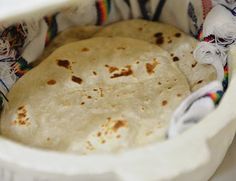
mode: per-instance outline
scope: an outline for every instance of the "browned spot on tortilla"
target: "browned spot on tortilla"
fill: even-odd
[[[112,129],[113,129],[114,133],[115,132],[119,129],[126,126],[127,125],[127,121],[121,120],[117,120]]]
[[[85,103],[86,102],[81,102],[81,105],[84,105]]]
[[[169,90],[173,88],[172,87],[168,87]]]
[[[103,91],[103,89],[101,88],[99,88],[100,92],[100,96],[103,97],[104,96]]]
[[[158,32],[154,34],[154,37],[156,37],[156,44],[158,44],[159,45],[164,43],[164,39],[163,34],[162,32]]]
[[[163,33],[162,32],[158,32],[154,34],[154,37],[162,37],[163,35]]]
[[[137,61],[136,64],[139,64],[141,62]]]
[[[91,96],[87,96],[88,100],[89,99],[93,98]]]
[[[89,150],[94,150],[94,148],[90,141],[87,141],[87,146],[85,147]]]
[[[26,106],[20,106],[17,110],[17,115],[15,120],[11,122],[13,123],[11,124],[17,125],[21,125],[19,126],[24,125],[28,125],[30,124],[29,119],[28,117],[27,119],[27,111],[25,107]]]
[[[99,138],[101,136],[101,132],[98,132],[97,135]]]
[[[162,106],[168,105],[166,104],[168,103],[167,100],[163,100],[165,101],[162,101]]]
[[[146,133],[145,132],[146,136],[147,136],[151,135],[153,132],[154,131],[150,131]]]
[[[158,64],[158,63],[155,58],[152,63],[146,63],[146,70],[148,74],[152,74],[155,73],[154,70]]]
[[[172,44],[172,40],[168,40],[169,45],[171,42]]]
[[[123,47],[117,47],[118,50],[125,50],[127,48]]]
[[[138,30],[141,31],[144,29],[141,27],[139,27]]]
[[[67,69],[71,69],[70,64],[71,63],[67,60],[57,60],[57,62],[58,66],[59,66],[63,67]]]
[[[123,76],[129,76],[133,74],[133,72],[130,65],[126,65],[128,66],[124,66],[126,67],[120,71],[122,72],[119,73],[116,73],[111,76],[110,78],[117,78]]]
[[[175,62],[179,61],[179,57],[175,56],[173,58],[173,62]]]
[[[158,82],[158,85],[162,85],[162,83],[160,82]]]
[[[178,95],[177,93],[177,97],[181,97],[183,95],[179,93]]]
[[[200,80],[196,83],[199,84],[200,84],[204,81],[202,80]]]
[[[49,85],[53,85],[56,84],[56,81],[54,80],[51,80],[47,81],[48,86]]]
[[[93,91],[98,91],[98,89],[93,89]]]
[[[179,38],[180,36],[181,38],[181,33],[175,33],[175,37]]]
[[[106,68],[107,66],[109,73],[112,73],[119,70],[120,69],[114,66],[105,65]]]
[[[18,112],[18,117],[21,118],[27,117],[26,116],[26,112],[20,112],[19,114]]]
[[[164,43],[164,39],[161,35],[161,37],[157,37],[156,42],[156,44],[160,45]]]
[[[174,54],[173,53],[170,54],[173,58]]]
[[[192,54],[193,54],[193,51],[189,52]]]
[[[194,68],[197,64],[197,63],[196,61],[193,65],[192,63],[192,68]]]
[[[81,51],[85,52],[89,51],[89,49],[85,47],[86,48],[81,49]]]
[[[50,141],[50,138],[48,136],[47,141]]]
[[[121,136],[122,135],[117,135],[116,137],[118,140]]]
[[[21,106],[17,109],[20,110],[24,109],[24,106]]]
[[[94,70],[93,73],[94,75],[98,75],[97,74]]]
[[[107,142],[104,140],[103,139],[101,143],[104,144]]]
[[[81,84],[83,81],[80,77],[72,76],[71,80],[74,82],[75,82],[79,84]]]

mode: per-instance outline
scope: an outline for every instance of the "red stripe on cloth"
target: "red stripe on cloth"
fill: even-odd
[[[102,0],[99,4],[100,9],[101,13],[101,23],[103,24],[105,21],[106,17],[106,13],[105,10],[106,12],[105,7]]]
[[[208,13],[209,13],[213,6],[212,4],[212,0],[202,0],[203,12],[203,19],[205,19]]]

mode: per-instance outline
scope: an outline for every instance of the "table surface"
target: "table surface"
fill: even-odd
[[[236,137],[235,137],[233,142],[227,153],[227,154],[224,160],[218,169],[215,174],[210,180],[211,181],[236,181]]]

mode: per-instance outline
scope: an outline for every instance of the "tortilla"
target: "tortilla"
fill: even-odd
[[[95,26],[78,26],[76,27],[72,27],[65,30],[58,34],[50,43],[44,50],[43,54],[34,62],[33,61],[33,66],[35,66],[37,65],[45,59],[54,51],[58,48],[66,44],[73,42],[90,38],[96,33],[97,33],[100,28],[101,27]]]
[[[193,56],[193,52],[198,42],[198,41],[182,32],[175,27],[157,22],[153,22],[142,20],[137,19],[133,20],[124,21],[109,25],[98,32],[95,36],[98,37],[109,37],[120,36],[138,39],[150,42],[151,43],[156,44],[170,53],[172,57],[172,61],[175,62],[180,69],[186,77],[191,87],[192,91],[194,91],[216,79],[216,73],[214,68],[210,65],[206,65],[198,64],[195,60]]]
[[[170,118],[173,112],[183,99],[190,94],[189,86],[185,77],[171,60],[171,58],[167,52],[156,46],[143,41],[126,38],[94,38],[69,44],[58,49],[39,65],[17,81],[7,96],[9,103],[3,112],[1,123],[1,131],[4,136],[28,145],[37,147],[81,154],[115,152],[140,146],[155,142],[161,141],[165,139],[165,133],[169,123]]]

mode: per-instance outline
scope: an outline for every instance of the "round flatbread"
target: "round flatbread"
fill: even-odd
[[[95,36],[98,37],[112,37],[117,36],[128,37],[142,40],[147,41],[151,43],[156,44],[170,53],[172,57],[172,61],[176,63],[179,68],[184,74],[186,76],[192,90],[192,91],[196,90],[201,87],[216,79],[216,73],[214,68],[210,65],[206,65],[198,64],[195,60],[193,56],[193,52],[198,42],[198,41],[182,32],[176,28],[172,26],[165,24],[136,19],[137,20],[132,20],[124,21],[109,25],[98,32]]]
[[[169,54],[160,48],[144,41],[126,38],[94,38],[73,43],[68,44],[58,49],[38,66],[23,77],[15,84],[8,95],[9,103],[3,112],[1,123],[1,132],[5,136],[28,145],[45,148],[82,154],[112,152],[116,152],[124,149],[131,148],[162,140],[164,140],[169,121],[173,112],[183,99],[190,94],[189,86],[185,77],[171,60]]]
[[[76,27],[72,27],[65,30],[59,33],[50,43],[44,50],[43,54],[35,61],[33,62],[33,66],[35,66],[37,65],[45,59],[54,51],[58,48],[66,44],[73,42],[90,38],[96,33],[97,33],[100,28],[101,27],[95,26],[78,26]]]

